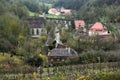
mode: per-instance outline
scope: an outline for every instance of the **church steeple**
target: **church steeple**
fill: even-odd
[[[55,30],[55,40],[57,44],[61,44],[60,37],[60,35],[58,27],[56,27]]]

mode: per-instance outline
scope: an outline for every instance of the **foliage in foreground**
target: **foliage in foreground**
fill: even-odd
[[[119,80],[120,78],[120,72],[99,72],[97,73],[88,75],[88,77],[86,77],[86,80]]]
[[[65,77],[64,73],[58,72],[59,73],[55,75],[50,77],[45,76],[41,79],[41,78],[36,75],[38,74],[33,74],[35,73],[31,74],[20,74],[22,73],[18,74],[6,74],[2,77],[4,80],[8,80],[12,79],[19,80],[19,79],[24,80],[33,80],[34,78],[34,80],[38,79],[44,80],[48,79],[46,80],[70,80],[68,79],[75,80],[119,80],[120,78],[120,72],[103,72],[95,71],[97,72],[92,73],[94,72],[90,72],[86,75],[81,75],[77,74],[76,76],[77,77],[73,79],[69,77],[71,76],[67,75],[69,76],[66,75]]]

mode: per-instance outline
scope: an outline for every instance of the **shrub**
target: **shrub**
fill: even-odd
[[[106,72],[108,73],[103,72],[101,73],[90,74],[86,79],[87,80],[119,80],[120,78],[120,73],[118,72]]]
[[[32,65],[30,66],[34,66],[38,67],[43,64],[43,61],[41,57],[35,56],[32,58],[30,58],[26,60],[28,64]]]
[[[108,57],[108,61],[111,62],[113,62],[120,61],[120,52],[119,54],[120,50],[116,50],[114,51],[110,51],[105,54],[109,55],[106,57]]]
[[[120,61],[120,57],[119,50],[112,51],[106,52],[102,50],[97,50],[99,51],[93,50],[88,50],[90,51],[82,52],[83,53],[79,55],[79,58],[78,63],[93,63],[94,62],[95,63],[100,62],[104,62],[108,61],[109,62],[113,62]]]
[[[83,52],[83,53],[79,55],[79,59],[78,62],[81,63],[87,63],[100,62],[98,61],[103,62],[106,56],[107,56],[104,51],[100,50],[99,51],[91,50],[89,51]],[[100,59],[100,60],[99,61],[99,59]]]

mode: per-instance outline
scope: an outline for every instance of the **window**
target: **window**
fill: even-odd
[[[60,59],[57,59],[57,61],[60,61]]]
[[[34,35],[34,29],[30,30],[32,31],[32,35]]]
[[[53,60],[54,59],[51,59],[51,63]]]
[[[37,35],[39,35],[39,29],[37,29]]]
[[[65,61],[63,58],[62,61]]]

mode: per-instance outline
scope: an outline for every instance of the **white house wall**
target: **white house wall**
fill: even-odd
[[[108,35],[109,34],[108,31],[96,31],[92,32],[94,31],[89,31],[89,36],[98,35]]]
[[[42,28],[32,28],[31,31],[32,37],[40,37],[42,33],[41,30],[42,32]],[[38,29],[38,34],[37,32]],[[33,32],[32,33],[32,31],[33,31]]]

